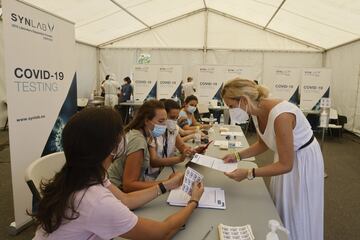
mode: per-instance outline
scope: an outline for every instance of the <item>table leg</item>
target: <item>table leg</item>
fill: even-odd
[[[326,128],[324,126],[322,129],[321,147],[321,149],[324,157],[324,146],[325,132]],[[327,178],[328,177],[328,173],[327,175],[326,170],[324,170],[324,178]],[[324,169],[325,167],[325,156],[324,158]]]

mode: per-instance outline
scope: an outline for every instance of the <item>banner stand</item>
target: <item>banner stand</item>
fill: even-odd
[[[26,222],[20,226],[18,227],[17,227],[15,222],[12,222],[8,228],[8,234],[13,236],[17,235],[21,232],[28,228],[34,224],[34,220],[32,219],[31,219],[27,222]]]
[[[12,190],[13,198],[14,220],[8,228],[8,234],[16,235],[33,224],[34,220],[26,213],[33,208],[32,202],[33,196],[26,183],[24,177],[26,169],[33,161],[51,153],[62,151],[61,138],[61,132],[67,122],[77,110],[77,81],[75,55],[75,34],[74,23],[47,12],[21,0],[2,0],[3,16],[5,78],[7,93],[8,116]]]

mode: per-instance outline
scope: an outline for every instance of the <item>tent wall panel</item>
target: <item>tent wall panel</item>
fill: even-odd
[[[92,47],[85,45],[77,43],[76,45],[77,63],[77,91],[78,97],[83,97],[88,98],[90,95],[92,90],[95,89],[98,77],[98,63],[97,48]]]
[[[331,85],[332,89],[332,104],[339,114],[347,116],[348,120],[347,129],[356,132],[360,135],[360,91],[359,87],[360,61],[360,40],[358,42],[331,50],[326,53],[326,67],[333,69],[333,77]]]

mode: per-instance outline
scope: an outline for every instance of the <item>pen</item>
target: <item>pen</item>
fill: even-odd
[[[203,240],[207,238],[207,237],[213,229],[213,227],[212,225],[208,231],[201,240]]]
[[[173,172],[174,174],[175,172],[174,167],[172,166],[170,166]]]

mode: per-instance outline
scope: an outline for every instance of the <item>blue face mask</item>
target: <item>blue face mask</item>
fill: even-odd
[[[154,128],[151,133],[152,133],[152,136],[155,137],[155,138],[160,136],[164,134],[167,128],[166,125],[161,125],[155,124]]]
[[[188,106],[187,109],[188,112],[192,114],[195,112],[197,108],[193,106]]]

